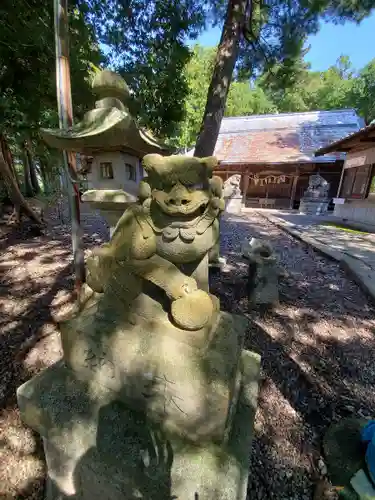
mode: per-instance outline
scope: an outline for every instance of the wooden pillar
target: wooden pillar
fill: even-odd
[[[296,192],[299,176],[299,169],[297,166],[296,173],[293,177],[291,192],[290,203],[289,209],[293,209],[295,198]]]
[[[242,202],[245,207],[246,204],[246,200],[249,183],[249,167],[247,167],[244,175],[243,184],[243,195]]]
[[[345,163],[344,163],[342,168],[341,175],[339,183],[336,197],[338,198],[340,197],[340,193],[343,181],[345,170]]]

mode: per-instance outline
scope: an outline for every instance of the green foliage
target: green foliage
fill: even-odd
[[[126,78],[135,96],[135,103],[141,124],[160,136],[169,137],[169,142],[184,148],[193,147],[200,127],[215,60],[215,49],[206,49],[196,46],[191,53],[185,40],[195,38],[211,22],[222,25],[230,0],[69,0],[70,59],[73,105],[76,120],[94,103],[89,84],[92,74],[105,64],[109,64]],[[314,0],[310,3],[299,0],[272,0],[265,2],[253,0],[240,45],[238,60],[225,111],[227,116],[354,106],[369,120],[375,117],[374,100],[375,63],[371,63],[357,75],[353,73],[348,59],[344,57],[332,68],[322,73],[311,72],[303,61],[303,46],[307,35],[318,31],[319,19],[340,22],[346,20],[359,21],[369,13],[373,2],[366,0]],[[36,0],[1,0],[0,5],[0,132],[4,132],[16,155],[20,154],[19,146],[26,139],[31,140],[32,153],[44,163],[46,173],[57,160],[55,154],[47,150],[41,140],[38,132],[41,127],[57,126],[53,2]],[[254,85],[248,84],[250,77],[258,76]]]
[[[223,24],[222,33],[201,126],[194,154],[198,156],[206,156],[213,153],[225,108],[230,83],[235,75],[242,80],[264,74],[266,79],[280,89],[287,88],[299,72],[300,62],[303,56],[305,42],[308,36],[318,31],[320,18],[336,22],[353,21],[358,22],[368,15],[374,7],[373,1],[365,0],[314,0],[306,2],[305,0],[269,0],[265,2],[258,0],[228,0],[226,12],[224,9],[224,0],[211,0],[215,15]],[[300,106],[301,102],[289,100],[290,104]],[[277,80],[275,80],[275,68],[277,72]]]
[[[183,117],[183,103],[188,91],[184,68],[190,58],[190,52],[186,44],[186,39],[196,37],[205,25],[205,15],[204,2],[193,0],[131,0],[110,0],[106,2],[99,0],[78,0],[81,11],[85,12],[86,19],[93,25],[98,38],[108,48],[112,67],[123,75],[137,98],[140,122],[160,136],[166,136],[173,133],[178,123]]]
[[[22,143],[27,139],[30,144],[30,153],[50,158],[53,156],[47,150],[39,135],[39,128],[58,126],[55,74],[55,49],[53,1],[43,2],[36,0],[2,0],[0,7],[0,133],[4,133],[15,157],[22,157]],[[69,16],[70,66],[71,72],[73,105],[76,117],[80,117],[93,101],[90,83],[91,64],[99,65],[103,59],[95,39],[93,30],[72,0],[68,2],[70,9]],[[53,167],[46,162],[46,169]]]
[[[355,108],[368,122],[375,117],[375,59],[356,75],[353,69],[350,60],[347,56],[341,56],[334,65],[324,72],[314,72],[309,70],[309,66],[300,59],[298,71],[294,73],[291,85],[284,89],[279,89],[277,85],[272,85],[265,75],[258,78],[252,86],[248,81],[233,81],[230,88],[225,111],[225,116],[242,116],[258,114],[351,108]],[[193,49],[193,55],[185,69],[185,74],[189,87],[189,92],[185,102],[185,115],[176,133],[169,142],[183,150],[188,150],[194,146],[200,127],[205,106],[207,93],[215,59],[215,49],[202,47],[196,44]]]
[[[177,134],[175,133],[170,141],[171,145],[180,147],[186,150],[192,147],[195,143],[196,138],[201,122],[214,63],[216,50],[215,48],[206,48],[196,45],[193,49],[192,57],[189,62],[185,67],[183,76],[186,80],[188,87],[188,92],[183,109],[183,119],[180,123],[177,129]]]
[[[300,64],[300,70],[296,74],[292,85],[282,89],[272,85],[267,85],[267,79],[260,78],[260,84],[268,96],[276,105],[279,112],[338,109],[342,108],[354,108],[368,121],[374,114],[375,85],[370,75],[374,75],[375,64],[370,63],[356,76],[348,56],[341,56],[334,66],[323,72],[313,72],[309,70],[307,65]]]
[[[235,81],[231,85],[226,105],[225,114],[227,116],[240,116],[256,114],[274,113],[277,112],[277,108],[274,103],[271,102],[261,87],[255,85],[252,88],[248,82],[239,82]]]
[[[375,59],[374,59],[366,65],[359,73],[358,77],[354,80],[350,95],[352,101],[359,112],[368,124],[375,119]]]
[[[18,0],[14,1],[2,0],[0,8],[0,94],[3,98],[0,102],[0,114],[5,117],[1,124],[1,128],[12,129],[18,131],[36,129],[46,124],[47,116],[56,125],[55,52],[53,10],[53,1],[41,2],[37,0]],[[75,8],[74,3],[70,2],[70,61],[73,99],[76,103],[75,109],[79,115],[92,98],[88,76],[90,62],[99,63],[101,59],[100,51],[95,45],[92,29],[86,24],[83,15]]]
[[[210,81],[215,61],[216,49],[195,45],[193,49],[193,53],[191,58],[185,69],[184,75],[188,84],[188,94],[185,101],[184,112],[184,117],[178,128],[178,134],[172,137],[171,144],[184,150],[188,150],[194,146],[201,123],[204,110]],[[226,115],[233,116],[268,113],[276,112],[277,108],[268,98],[262,88],[258,86],[251,87],[248,82],[234,81],[231,86],[227,102]]]
[[[374,3],[370,0],[314,0],[307,2],[303,0],[271,0],[264,2],[257,0],[253,0],[249,4],[249,9],[244,36],[240,41],[240,51],[237,63],[237,72],[251,76],[266,75],[268,79],[282,88],[291,84],[295,75],[300,70],[300,62],[306,51],[304,47],[308,36],[319,32],[319,25],[322,20],[334,23],[354,22],[358,23],[368,16],[374,8]],[[215,5],[215,0],[211,3]],[[277,76],[277,80],[273,77]]]

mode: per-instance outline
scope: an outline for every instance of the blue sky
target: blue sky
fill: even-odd
[[[319,71],[325,70],[330,66],[334,64],[340,55],[348,55],[350,58],[355,69],[359,70],[375,57],[375,12],[359,25],[352,23],[345,23],[344,25],[322,24],[319,34],[309,37],[308,43],[311,47],[309,52],[304,59],[311,64],[312,70]],[[220,29],[216,28],[205,31],[196,41],[202,45],[213,46],[217,44],[220,37]]]

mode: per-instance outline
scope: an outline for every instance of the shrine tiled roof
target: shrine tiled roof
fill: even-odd
[[[321,111],[298,113],[288,113],[269,115],[258,115],[224,118],[222,122],[214,154],[223,164],[234,163],[269,163],[324,162],[334,161],[343,156],[339,153],[319,158],[314,157],[315,151],[360,129],[363,125],[363,121],[352,108],[343,110]]]

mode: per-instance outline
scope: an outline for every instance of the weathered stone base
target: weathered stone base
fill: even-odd
[[[246,492],[250,451],[257,400],[260,357],[248,351],[242,351],[241,360],[242,378],[240,396],[235,409],[232,428],[227,440],[222,446],[204,442],[197,446],[170,433],[166,434],[141,411],[130,410],[125,404],[117,401],[113,393],[106,392],[98,386],[96,390],[86,382],[75,380],[73,373],[60,362],[33,378],[18,389],[18,401],[23,420],[43,436],[48,470],[47,500],[90,500],[95,499],[108,500],[145,499],[149,500],[176,499],[207,500],[245,500]]]
[[[324,201],[316,200],[318,201],[305,200],[301,199],[300,203],[299,212],[303,214],[312,215],[322,215],[326,213],[328,209],[328,201]]]
[[[116,398],[135,410],[144,409],[151,420],[160,423],[165,431],[186,436],[189,440],[199,443],[204,439],[220,443],[223,435],[227,428],[228,414],[238,396],[240,383],[239,370],[239,361],[248,324],[245,317],[222,312],[216,315],[214,326],[194,331],[182,330],[167,321],[154,321],[137,316],[133,324],[105,315],[103,321],[88,308],[77,317],[60,326],[65,363],[77,379],[88,382],[89,392],[100,385],[113,393]]]
[[[225,212],[231,214],[240,214],[242,210],[242,198],[243,198],[241,194],[239,194],[227,199],[226,203]]]

